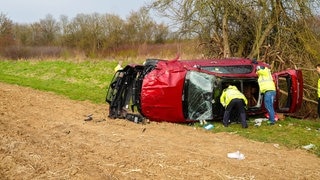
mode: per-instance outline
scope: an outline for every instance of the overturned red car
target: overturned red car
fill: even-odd
[[[142,65],[128,65],[124,68],[116,72],[111,82],[107,92],[106,101],[110,105],[109,110],[109,118],[124,118],[136,122],[140,122],[145,118],[151,121],[181,123],[194,122],[202,120],[219,120],[223,118],[224,109],[220,102],[220,96],[226,84],[232,84],[237,86],[240,91],[242,91],[248,100],[248,106],[246,112],[248,116],[262,114],[266,113],[263,103],[263,94],[260,93],[257,80],[256,69],[257,66],[269,66],[268,64],[255,60],[240,58],[230,58],[226,59],[183,60],[171,60],[149,59]],[[303,93],[303,79],[301,70],[289,69],[282,72],[278,72],[273,74],[277,94],[274,106],[277,113],[294,113],[299,109],[302,103]],[[239,114],[235,113],[231,115],[231,121],[237,121]]]

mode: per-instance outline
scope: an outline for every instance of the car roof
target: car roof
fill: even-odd
[[[178,61],[185,65],[188,69],[197,69],[201,71],[205,71],[206,73],[213,74],[219,76],[231,77],[242,78],[240,77],[249,78],[253,78],[257,77],[255,70],[257,66],[262,66],[269,67],[270,69],[270,65],[262,61],[258,61],[254,59],[245,58],[229,57],[231,58],[226,58],[218,59],[220,58],[196,59],[188,59],[188,60],[176,58],[171,60],[159,59],[147,59],[148,63],[154,64],[151,62],[170,61]],[[248,70],[248,66],[249,66],[251,67],[251,71],[246,73],[235,73],[217,72],[211,71],[203,67],[233,67],[238,68],[242,66]]]
[[[243,65],[252,65],[253,63],[254,62],[261,63],[263,62],[258,62],[255,60],[248,59],[246,58],[225,58],[223,59],[203,59],[185,60],[179,60],[182,62],[188,64],[195,64],[203,66],[226,66]]]
[[[269,65],[261,61],[254,60],[246,58],[226,58],[222,59],[204,59],[184,60],[178,60],[181,62],[186,65],[190,67],[199,68],[203,71],[207,68],[202,68],[205,67],[234,67],[234,70],[238,69],[239,71],[239,67],[243,67],[248,70],[248,66],[250,66],[250,72],[244,73],[240,73],[241,69],[238,73],[229,73],[223,72],[217,73],[220,75],[218,76],[234,77],[238,78],[243,77],[249,78],[250,77],[257,77],[256,72],[255,73],[256,66],[263,66],[270,67]],[[217,72],[212,71],[211,73],[216,74]]]

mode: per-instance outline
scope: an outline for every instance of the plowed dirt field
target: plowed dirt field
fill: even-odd
[[[248,140],[235,134],[223,133],[212,133],[200,128],[176,124],[151,122],[146,124],[139,124],[119,119],[108,119],[108,108],[106,104],[98,105],[87,102],[71,100],[61,96],[24,87],[0,83],[0,179],[150,179],[284,179],[320,179],[320,158],[302,149],[291,150],[281,146]],[[238,150],[245,155],[245,160],[229,159],[227,154]],[[88,114],[93,114],[91,121],[84,121]]]

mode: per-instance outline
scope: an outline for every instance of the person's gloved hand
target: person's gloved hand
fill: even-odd
[[[261,69],[264,69],[266,67],[262,66],[257,66],[256,69],[257,71]]]

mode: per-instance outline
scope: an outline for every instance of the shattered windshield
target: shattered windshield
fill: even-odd
[[[184,101],[184,112],[187,119],[196,120],[210,120],[213,118],[212,111],[213,87],[214,88],[215,77],[211,75],[203,73],[193,71],[189,71],[187,74],[185,82],[184,91],[183,101]]]
[[[254,68],[250,65],[240,65],[235,66],[204,66],[200,68],[202,69],[213,72],[227,74],[247,74],[252,72],[252,68]]]

